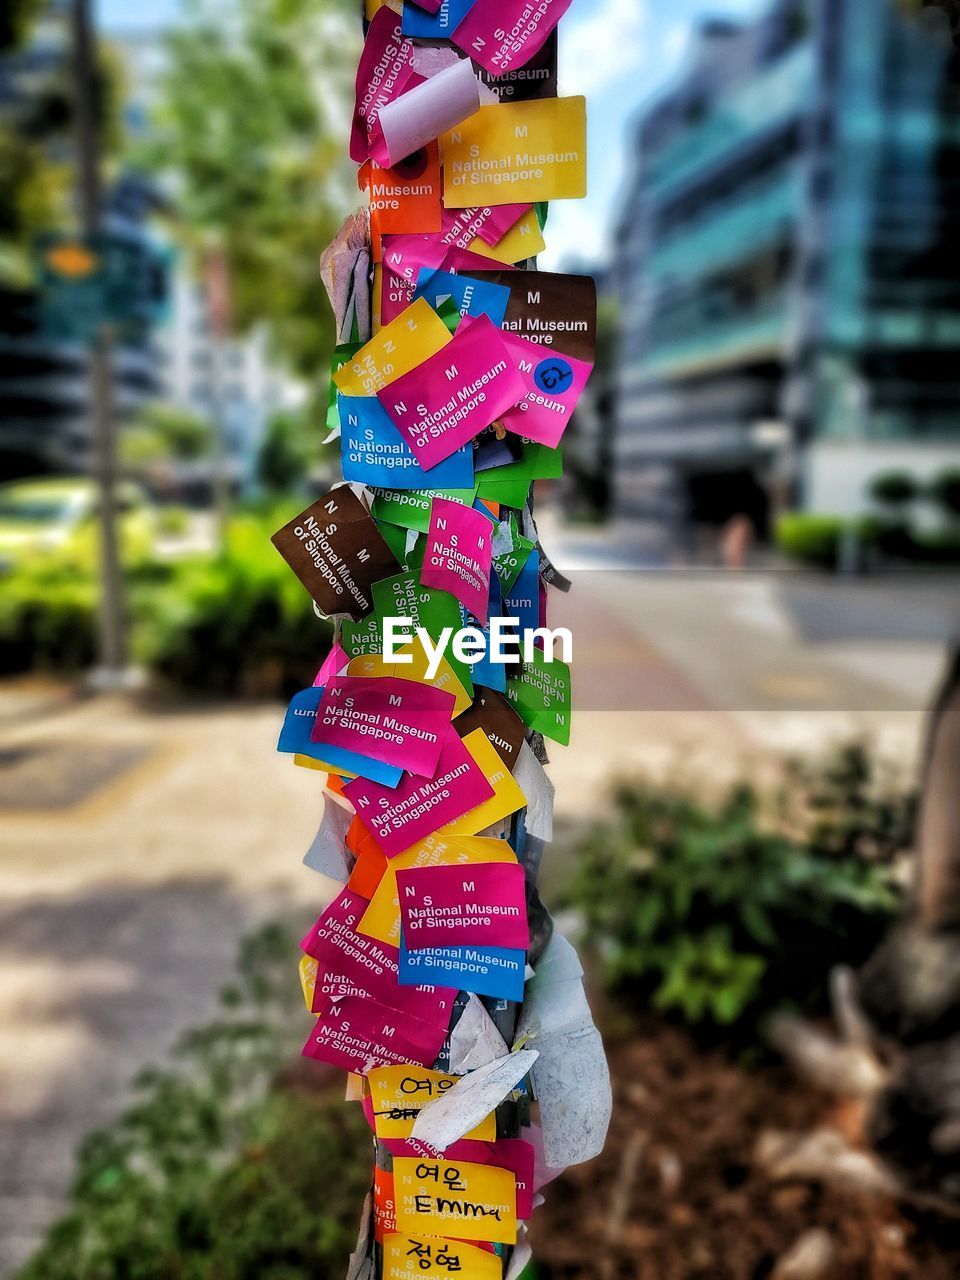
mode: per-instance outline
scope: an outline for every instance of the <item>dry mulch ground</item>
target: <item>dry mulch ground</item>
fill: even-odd
[[[956,1280],[960,1275],[960,1226],[931,1214],[918,1215],[888,1200],[804,1182],[777,1182],[753,1160],[758,1137],[765,1129],[809,1131],[830,1123],[836,1105],[802,1087],[787,1070],[768,1066],[747,1072],[722,1053],[698,1049],[683,1031],[652,1020],[627,1040],[608,1042],[615,1092],[613,1125],[605,1152],[597,1160],[570,1172],[546,1189],[547,1204],[534,1216],[534,1250],[545,1280],[796,1280]],[[801,1237],[818,1228],[832,1260],[813,1272],[785,1272],[782,1263]]]

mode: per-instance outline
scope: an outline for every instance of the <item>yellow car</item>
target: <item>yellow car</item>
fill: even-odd
[[[0,486],[0,572],[7,572],[26,563],[60,563],[93,567],[97,562],[99,532],[97,522],[98,498],[97,489],[92,479],[81,478],[42,478],[17,481]],[[118,487],[121,543],[125,560],[142,558],[151,552],[154,541],[154,523],[151,510],[141,490],[131,482],[121,482]]]

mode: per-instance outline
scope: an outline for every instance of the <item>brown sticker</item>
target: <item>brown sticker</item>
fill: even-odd
[[[596,345],[596,283],[590,276],[524,271],[473,272],[479,278],[486,279],[510,288],[511,294],[502,328],[529,340],[555,349],[571,357],[590,362],[594,362]]]
[[[525,64],[499,76],[494,75],[485,69],[477,66],[477,71],[482,81],[496,93],[501,102],[508,103],[558,97],[558,37],[555,29],[536,55]]]
[[[511,772],[515,766],[527,727],[503,696],[493,690],[477,686],[474,703],[453,722],[461,738],[481,727],[489,740]]]
[[[275,534],[271,541],[325,614],[348,613],[357,621],[373,609],[370,588],[374,582],[399,572],[400,567],[363,503],[347,486],[330,491]]]

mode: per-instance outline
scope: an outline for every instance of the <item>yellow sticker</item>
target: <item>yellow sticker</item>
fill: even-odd
[[[529,210],[494,246],[490,246],[477,237],[469,245],[470,251],[481,256],[506,264],[513,264],[540,254],[546,247],[545,240],[535,210]]]
[[[400,656],[410,655],[412,662],[399,662],[393,674],[399,678],[406,679],[432,686],[453,694],[456,700],[452,718],[455,718],[472,705],[473,699],[458,677],[445,656],[440,659],[434,678],[428,678],[427,673],[429,659],[420,637],[416,636],[412,642],[397,651]]]
[[[372,1097],[376,1132],[382,1139],[405,1139],[411,1137],[414,1123],[421,1109],[450,1090],[459,1081],[460,1077],[411,1064],[385,1066],[369,1072],[367,1077]],[[496,1116],[492,1111],[480,1124],[463,1136],[468,1140],[496,1142]]]
[[[401,922],[396,874],[398,870],[440,865],[464,865],[484,863],[516,863],[516,856],[508,842],[486,838],[458,836],[447,837],[436,833],[390,861],[357,928],[360,933],[392,946],[399,946],[401,934]]]
[[[418,1238],[399,1233],[392,1233],[385,1236],[383,1243],[383,1280],[461,1280],[502,1280],[503,1266],[501,1258],[497,1255],[461,1241]]]
[[[391,9],[399,15],[402,11],[401,7],[400,0],[365,0],[365,15],[368,22],[371,21],[379,10],[386,7]]]
[[[292,758],[297,766],[353,779],[357,777],[357,774],[339,766],[335,766],[312,757],[298,753]]]
[[[352,1102],[362,1101],[368,1095],[369,1091],[365,1077],[359,1075],[350,1071],[347,1076],[347,1080],[345,1094],[345,1101]]]
[[[341,394],[353,396],[371,396],[436,353],[451,341],[452,336],[443,321],[423,297],[415,301],[390,323],[382,328],[353,358],[333,375],[333,380]]]
[[[301,959],[299,965],[299,973],[302,990],[308,1012],[313,1012],[313,1005],[319,965],[316,959],[305,955]]]
[[[494,795],[455,821],[441,828],[439,834],[447,836],[454,835],[473,835],[517,811],[526,804],[526,797],[482,728],[476,729],[462,740],[464,745],[484,774],[494,791]]]
[[[372,654],[368,655],[361,655],[350,661],[346,670],[348,675],[353,677],[376,678],[390,677],[396,674],[395,664],[386,662],[381,654]]]
[[[484,106],[443,137],[444,205],[450,208],[545,201],[586,196],[586,123],[585,98],[578,96]]]
[[[400,1157],[393,1161],[397,1228],[410,1234],[515,1244],[517,1233],[516,1200],[516,1177],[510,1170],[467,1162],[429,1161]]]

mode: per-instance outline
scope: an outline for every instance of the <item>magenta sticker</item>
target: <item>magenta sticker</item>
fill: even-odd
[[[456,703],[454,695],[434,687],[391,677],[372,678],[341,676],[328,682],[318,708],[310,740],[322,746],[342,748],[425,777],[433,776]]]
[[[344,787],[344,794],[354,806],[361,821],[374,837],[386,857],[395,857],[423,839],[477,807],[494,794],[493,788],[463,744],[452,726],[446,736],[434,776],[428,780],[406,776],[394,790],[360,777]]]
[[[408,950],[465,946],[524,949],[529,946],[529,930],[527,917],[525,873],[519,864],[490,863],[465,866],[440,866],[397,870],[397,878],[404,944]]]
[[[433,498],[431,517],[421,576],[421,585],[443,590],[452,595],[484,625],[488,620],[490,581],[492,562],[493,523],[481,512],[446,499]]]
[[[362,1074],[381,1066],[411,1063],[429,1067],[436,1060],[446,1036],[446,1027],[423,1022],[408,1015],[399,1017],[396,1009],[386,1007],[373,1000],[348,997],[332,1007],[319,1018],[302,1051],[304,1056],[350,1071]]]
[[[453,42],[494,76],[499,76],[515,68],[524,66],[541,48],[573,0],[539,0],[538,4],[527,0],[476,0],[452,36]]]
[[[349,664],[349,656],[340,645],[338,641],[334,641],[329,653],[318,672],[313,683],[315,687],[324,687],[329,679],[335,676]]]
[[[377,392],[379,400],[425,469],[430,469],[458,450],[525,396],[525,384],[503,341],[501,333],[487,316],[480,316],[463,333],[459,329],[450,342],[439,352]]]
[[[492,207],[478,207],[454,210],[443,209],[440,239],[443,244],[452,248],[467,250],[474,239],[478,238],[490,246],[496,245],[518,221],[531,209],[531,205],[515,204]],[[454,269],[449,263],[446,269]],[[488,262],[487,269],[493,264]]]
[[[559,443],[592,372],[592,365],[513,334],[504,334],[504,342],[526,385],[526,396],[503,414],[501,420],[507,429],[527,439],[555,448]]]
[[[438,270],[444,262],[447,250],[445,245],[430,237],[415,235],[383,236],[382,246],[381,324],[386,325],[394,319],[413,301],[419,272],[423,268]]]
[[[363,996],[427,1022],[448,1022],[457,990],[451,988],[426,986],[408,988],[399,986],[398,949],[358,933],[356,927],[370,902],[365,898],[346,888],[331,904],[301,942],[301,950],[318,961],[317,984],[312,1011],[319,1013],[328,1002],[337,1002],[346,997]]]
[[[370,157],[376,136],[374,129],[380,110],[398,96],[413,75],[412,62],[415,51],[412,42],[404,38],[401,31],[401,18],[386,5],[378,11],[368,28],[356,78],[356,100],[350,144],[350,158],[360,165]]]

